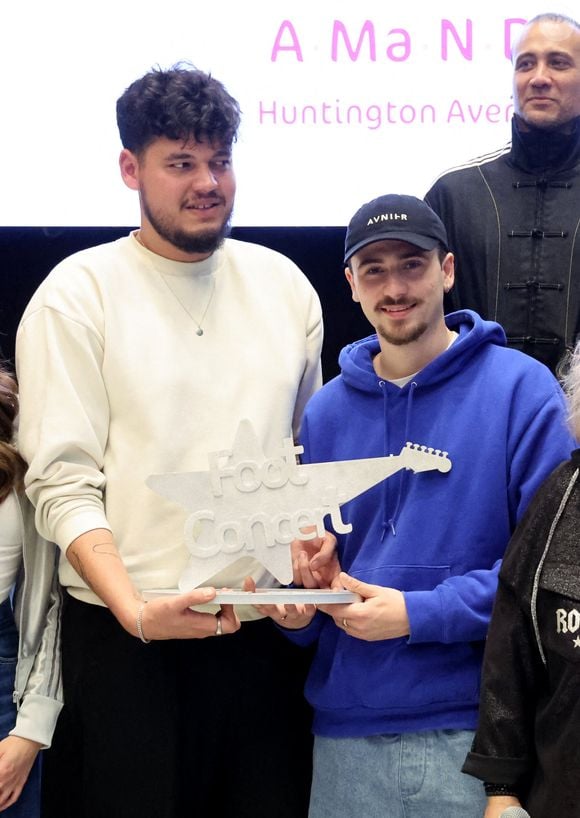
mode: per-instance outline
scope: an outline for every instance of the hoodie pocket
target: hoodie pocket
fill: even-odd
[[[353,576],[367,583],[393,588],[402,591],[425,591],[432,590],[438,585],[451,576],[450,566],[446,565],[433,566],[427,565],[391,565],[387,564],[377,567],[357,570],[356,565],[350,570]]]
[[[348,635],[333,625],[325,628],[320,640],[318,666],[309,686],[313,704],[322,708],[335,708],[366,707],[393,714],[439,706],[469,706],[478,704],[480,669],[483,643],[444,643],[409,644],[406,638],[390,639],[374,642],[367,642]],[[450,566],[418,566],[384,565],[373,569],[351,570],[352,575],[368,583],[404,590],[431,590],[451,575]]]

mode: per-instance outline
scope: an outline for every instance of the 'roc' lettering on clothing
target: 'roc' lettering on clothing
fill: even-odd
[[[580,613],[577,609],[573,609],[569,612],[562,608],[556,609],[556,621],[557,633],[576,633],[580,627]]]

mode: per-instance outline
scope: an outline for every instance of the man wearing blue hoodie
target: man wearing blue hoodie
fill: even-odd
[[[559,386],[544,364],[508,347],[503,329],[467,310],[443,316],[443,296],[454,284],[454,263],[442,222],[426,204],[411,196],[386,195],[362,206],[351,221],[346,234],[345,265],[351,291],[376,333],[343,349],[340,358],[342,373],[313,396],[306,409],[301,436],[305,463],[397,455],[408,441],[446,452],[453,465],[449,472],[400,472],[341,507],[343,519],[353,530],[337,536],[342,586],[361,595],[361,602],[318,609],[270,608],[268,612],[301,644],[318,643],[305,694],[315,710],[315,772],[309,818],[386,818],[481,818],[486,805],[482,785],[459,772],[476,728],[482,653],[496,587],[498,567],[511,534],[538,486],[576,445],[565,423],[565,406]]]

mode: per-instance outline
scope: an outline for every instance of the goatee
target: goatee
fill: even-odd
[[[377,327],[377,333],[388,343],[395,346],[403,346],[417,341],[425,332],[428,328],[427,324],[422,323],[410,328],[405,332],[398,334],[390,333],[382,327]]]
[[[178,249],[188,254],[210,254],[216,251],[223,243],[225,239],[229,234],[231,227],[232,210],[230,210],[220,227],[210,230],[202,230],[198,232],[188,232],[176,227],[160,215],[155,214],[149,206],[146,197],[142,191],[141,200],[144,214],[158,235]]]

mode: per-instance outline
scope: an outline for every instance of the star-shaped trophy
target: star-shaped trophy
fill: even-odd
[[[303,447],[295,446],[292,438],[284,438],[279,449],[268,456],[264,453],[250,421],[241,420],[232,448],[208,453],[208,469],[203,471],[151,475],[146,482],[157,494],[181,505],[190,513],[185,522],[184,540],[191,557],[179,580],[179,590],[183,592],[191,590],[243,557],[252,557],[260,563],[283,585],[291,584],[293,576],[290,543],[295,539],[308,540],[324,535],[326,517],[330,520],[331,528],[338,534],[349,533],[353,527],[342,520],[340,506],[403,468],[418,472],[436,470],[443,473],[452,469],[448,453],[408,442],[398,455],[327,463],[299,464],[296,457],[303,452]],[[357,596],[346,592],[294,589],[268,589],[252,593],[234,590],[221,593],[219,601],[252,604],[267,602],[352,602]]]

